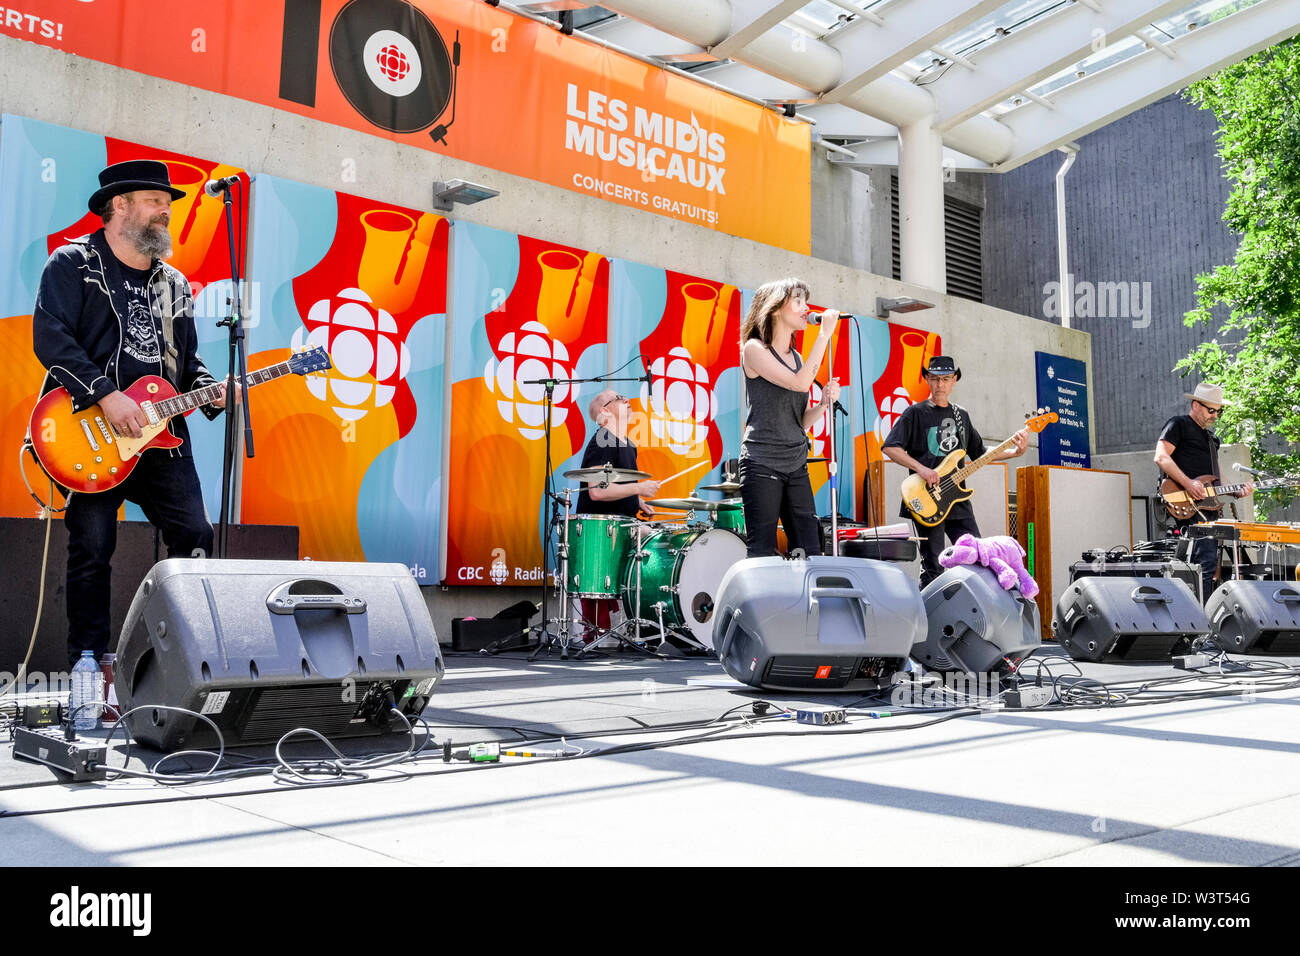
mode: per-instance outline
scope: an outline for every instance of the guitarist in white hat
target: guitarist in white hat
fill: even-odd
[[[1192,402],[1188,414],[1175,416],[1167,421],[1161,431],[1153,458],[1160,469],[1162,479],[1165,475],[1182,487],[1193,500],[1201,500],[1211,496],[1204,479],[1210,476],[1217,482],[1219,478],[1218,450],[1221,442],[1212,430],[1223,408],[1231,403],[1224,400],[1222,386],[1202,382],[1193,393],[1184,393]],[[1208,599],[1212,591],[1218,563],[1216,539],[1209,537],[1196,537],[1193,542],[1190,560],[1202,568],[1202,600]],[[1175,527],[1180,530],[1206,519],[1195,513],[1189,518],[1177,521]],[[1254,490],[1253,483],[1248,483],[1244,489],[1235,494],[1243,498]]]

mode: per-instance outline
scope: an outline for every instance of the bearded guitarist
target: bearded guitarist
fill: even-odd
[[[985,455],[985,445],[966,411],[951,402],[951,395],[962,373],[950,356],[933,356],[925,370],[924,377],[931,393],[930,398],[905,409],[884,441],[882,451],[885,456],[920,476],[931,487],[939,485],[940,475],[935,469],[953,451],[963,448],[971,459]],[[953,504],[945,519],[931,526],[919,522],[904,503],[900,517],[911,517],[921,543],[922,570],[921,583],[922,589],[943,571],[937,560],[945,547],[944,536],[954,542],[965,532],[978,537],[980,533],[969,500]],[[1006,460],[1023,454],[1029,445],[1028,430],[1022,430],[1013,436],[1013,446],[995,456],[993,460]]]
[[[1221,442],[1211,429],[1226,405],[1221,385],[1202,383],[1184,397],[1192,401],[1188,414],[1175,416],[1165,423],[1158,440],[1153,461],[1160,467],[1160,478],[1173,479],[1195,503],[1209,498],[1199,506],[1202,511],[1217,511],[1218,507],[1206,485],[1219,480],[1218,450]],[[1217,540],[1211,536],[1193,537],[1190,561],[1202,568],[1202,600],[1210,598],[1218,568]],[[1193,512],[1189,517],[1175,521],[1175,528],[1181,531],[1190,525],[1214,517]],[[1254,491],[1253,483],[1247,483],[1235,496],[1243,497]]]
[[[140,439],[148,422],[140,405],[121,390],[143,375],[160,376],[180,389],[217,385],[199,357],[190,285],[180,272],[163,261],[173,253],[169,225],[171,203],[185,194],[170,184],[167,165],[155,160],[132,160],[109,166],[99,174],[100,188],[88,199],[89,210],[102,218],[103,228],[54,250],[42,273],[33,316],[34,353],[49,373],[41,393],[61,385],[73,399],[75,411],[97,404],[114,434]],[[69,662],[73,664],[85,649],[100,658],[110,641],[110,563],[116,545],[117,510],[125,499],[138,503],[151,522],[161,529],[170,557],[188,557],[196,551],[210,553],[213,540],[189,443],[173,449],[148,451],[122,484],[101,494],[72,493],[65,514],[68,537],[66,592]],[[179,417],[168,423],[176,439],[188,438],[185,421]],[[203,413],[214,417],[224,405],[224,390]]]

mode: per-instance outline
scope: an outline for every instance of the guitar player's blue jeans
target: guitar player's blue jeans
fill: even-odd
[[[97,660],[108,650],[111,636],[110,612],[112,591],[111,562],[116,547],[118,507],[127,499],[140,506],[146,516],[160,531],[170,557],[192,557],[197,550],[210,557],[215,533],[204,508],[198,476],[192,458],[172,458],[162,450],[146,451],[128,478],[115,488],[95,494],[73,493],[65,515],[68,543],[66,598],[68,621],[68,657],[71,666],[85,649],[93,652]],[[124,581],[119,584],[134,591],[137,581]]]

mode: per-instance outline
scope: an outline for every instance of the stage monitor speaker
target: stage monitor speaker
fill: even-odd
[[[724,670],[735,679],[752,686],[778,690],[843,692],[874,689],[887,685],[925,629],[924,607],[917,587],[900,566],[851,558],[816,557],[800,560],[768,557],[745,559],[732,566],[719,585],[712,641]]]
[[[1300,655],[1300,586],[1292,581],[1230,580],[1222,584],[1211,596],[1206,606],[1212,637],[1219,648],[1230,653],[1285,655]]]
[[[184,708],[207,716],[219,727],[226,744],[272,742],[291,729],[310,728],[328,737],[373,735],[406,728],[391,712],[393,706],[409,718],[419,715],[445,673],[431,617],[414,579],[403,565],[329,562],[169,559],[155,565],[143,580],[128,611],[117,649],[115,683],[122,711],[144,707],[126,721],[134,740],[165,751],[214,746],[218,738],[206,721],[154,705]]]
[[[1209,633],[1209,623],[1204,610],[1189,587],[1177,578],[1163,578],[1095,576],[1078,579],[1067,587],[1056,606],[1052,628],[1056,638],[1073,659],[1092,661],[1169,661],[1175,652],[1186,648],[1192,641]]]
[[[993,571],[981,566],[957,566],[946,571],[921,591],[927,617],[927,635],[910,650],[912,659],[927,668],[943,672],[991,673],[1005,670],[1008,662],[1014,664],[1041,645],[1039,612],[1035,602],[1024,597],[1019,590],[1004,590]]]

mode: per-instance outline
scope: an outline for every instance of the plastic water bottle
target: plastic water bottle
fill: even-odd
[[[103,700],[103,677],[102,672],[91,651],[84,651],[71,672],[72,683],[69,706],[74,731],[87,731],[96,729],[99,725],[99,716]]]

